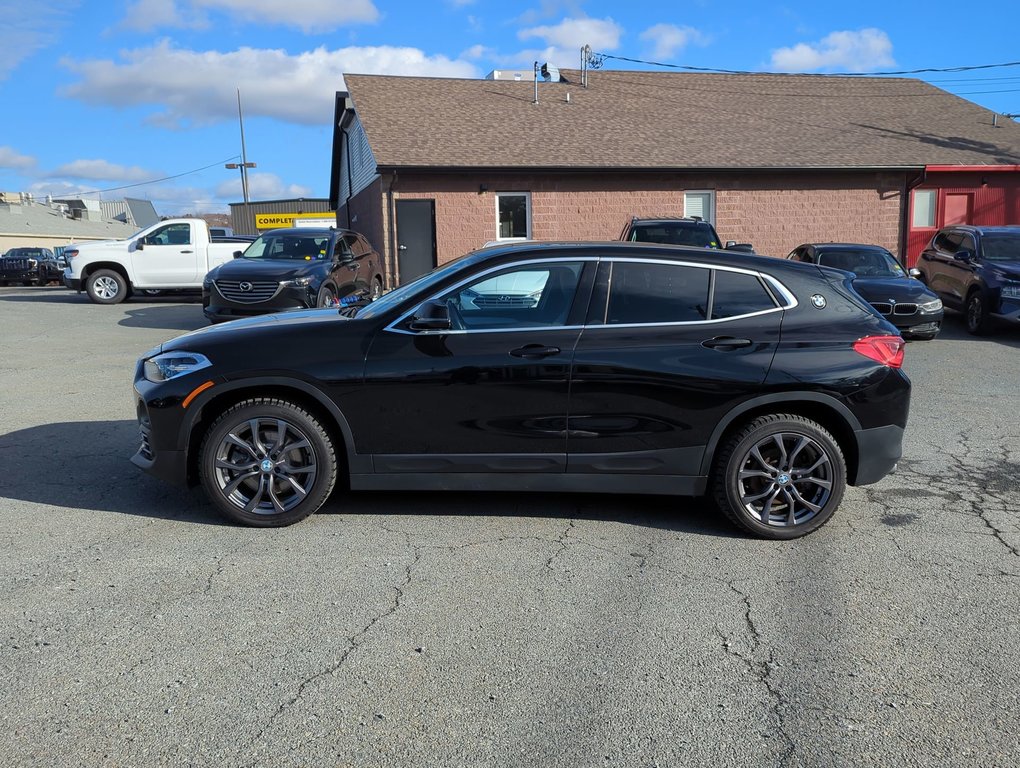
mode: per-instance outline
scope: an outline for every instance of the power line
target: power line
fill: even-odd
[[[159,183],[179,178],[206,170],[233,160],[238,159],[239,155],[233,155],[223,160],[195,169],[181,173],[152,180],[135,183],[111,188],[95,190],[84,190],[71,193],[64,193],[65,195],[92,194],[99,194],[127,189]]]

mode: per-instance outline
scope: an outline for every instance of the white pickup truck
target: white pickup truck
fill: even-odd
[[[129,298],[135,290],[158,290],[201,289],[204,276],[213,268],[232,259],[236,251],[243,251],[251,241],[243,238],[212,241],[207,223],[201,219],[167,219],[140,231],[125,240],[103,241],[69,246],[64,252],[68,265],[64,273],[64,282],[67,287],[79,291],[84,290],[92,301],[99,304],[116,304]]]

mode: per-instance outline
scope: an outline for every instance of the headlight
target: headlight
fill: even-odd
[[[209,367],[212,363],[202,354],[179,351],[174,351],[157,355],[144,361],[144,378],[151,382],[159,382],[168,380]]]
[[[69,260],[77,257],[79,253],[78,249],[65,249],[64,254],[65,259]]]
[[[312,281],[312,277],[303,277],[290,280],[281,281],[281,286],[295,286],[304,287],[309,285]]]
[[[929,313],[941,310],[943,306],[941,299],[936,298],[934,300],[919,304],[920,311]]]
[[[1006,282],[1001,289],[1001,297],[1007,298],[1020,299],[1020,282]]]
[[[29,268],[34,268],[38,266],[38,264],[37,260],[33,259],[28,259],[28,262]]]

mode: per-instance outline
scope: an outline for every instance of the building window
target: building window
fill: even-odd
[[[684,217],[697,217],[714,225],[715,223],[715,193],[710,190],[705,190],[701,191],[689,191],[684,193]]]
[[[497,239],[529,239],[531,235],[531,224],[530,193],[524,192],[501,192],[495,194],[497,225]]]
[[[936,197],[937,190],[931,189],[919,189],[913,191],[913,205],[912,226],[916,228],[925,227],[935,227],[935,221]]]

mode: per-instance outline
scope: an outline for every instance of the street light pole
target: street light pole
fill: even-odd
[[[225,164],[225,168],[230,169],[240,169],[245,216],[246,220],[248,214],[249,194],[247,169],[256,167],[256,163],[247,161],[244,135],[243,120],[241,105],[240,91],[238,87],[237,92],[238,113],[240,130],[241,148],[241,163],[229,163]]]

